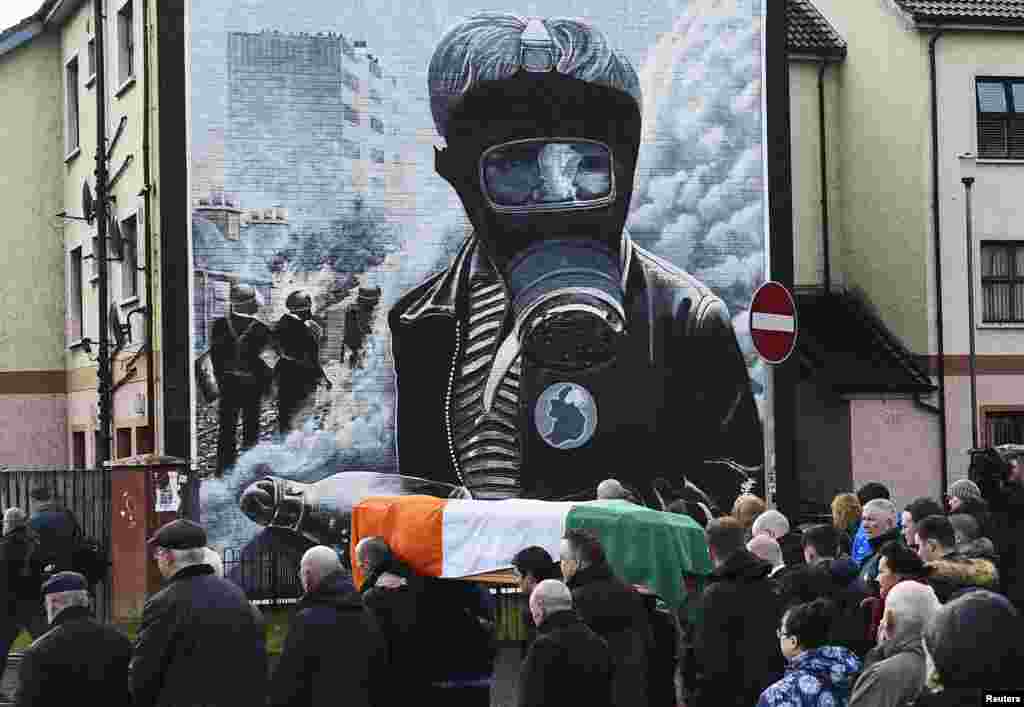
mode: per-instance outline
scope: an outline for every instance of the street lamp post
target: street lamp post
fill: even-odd
[[[975,315],[974,292],[973,257],[972,191],[975,180],[976,156],[971,152],[959,156],[961,168],[961,182],[964,186],[965,200],[965,218],[968,312],[969,340],[969,364],[972,448],[977,449],[979,444],[977,422],[976,358],[975,343]]]

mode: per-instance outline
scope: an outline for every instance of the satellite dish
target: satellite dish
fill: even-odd
[[[121,231],[117,219],[111,214],[108,220],[108,236],[110,253],[114,259],[121,259],[123,255],[123,244]]]
[[[91,224],[95,217],[95,209],[93,197],[87,180],[83,182],[82,199],[82,208],[83,216],[87,222]]]
[[[123,323],[121,319],[120,309],[115,302],[111,302],[109,309],[108,322],[111,335],[115,341],[116,345],[116,350],[121,350],[130,339],[130,324]]]

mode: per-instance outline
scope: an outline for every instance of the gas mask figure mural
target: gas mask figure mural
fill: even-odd
[[[759,467],[763,458],[763,437],[746,367],[724,303],[696,278],[633,244],[625,228],[641,137],[640,84],[632,66],[595,27],[576,19],[529,19],[502,13],[482,13],[453,27],[441,40],[430,63],[428,79],[434,124],[447,147],[436,152],[436,171],[456,190],[474,230],[448,268],[403,296],[389,313],[397,386],[397,444],[401,473],[465,487],[474,498],[586,498],[609,472],[637,490],[646,502],[657,506],[656,477],[685,477],[727,508],[746,479],[733,469]],[[733,462],[725,466],[706,463],[724,458]]]

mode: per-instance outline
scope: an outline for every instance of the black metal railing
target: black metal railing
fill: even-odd
[[[258,550],[254,551],[241,548],[228,548],[223,552],[224,576],[235,583],[246,592],[247,597],[254,603],[273,606],[294,604],[303,593],[298,574],[301,558],[300,554],[276,549]]]

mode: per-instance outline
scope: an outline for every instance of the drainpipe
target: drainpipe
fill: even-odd
[[[939,146],[936,54],[936,43],[945,32],[940,29],[931,35],[929,42],[929,56],[931,112],[932,209],[933,225],[933,242],[935,266],[936,323],[938,376],[938,407],[940,412],[941,484],[942,493],[948,486],[948,462],[946,416],[943,301],[942,288],[942,264],[938,151]]]
[[[828,62],[823,61],[819,67],[818,76],[818,107],[819,129],[820,159],[820,176],[822,193],[821,200],[821,214],[823,245],[823,283],[826,296],[831,293],[830,243],[828,183],[827,174],[827,155],[825,111],[824,77]]]
[[[155,398],[157,369],[153,336],[155,315],[152,259],[152,250],[153,246],[151,209],[153,188],[151,184],[150,157],[150,47],[149,0],[142,1],[143,47],[143,60],[142,85],[144,106],[142,120],[143,186],[144,207],[146,296],[147,315],[145,319],[146,325],[146,339],[148,352],[147,381],[147,416],[149,421],[153,443],[153,452],[157,451],[158,432],[157,427]]]

